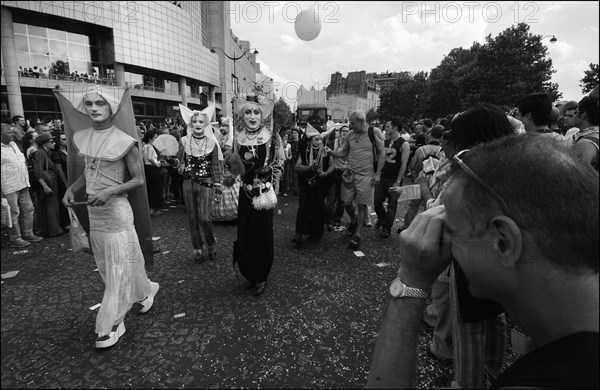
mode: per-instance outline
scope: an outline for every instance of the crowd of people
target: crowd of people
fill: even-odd
[[[224,182],[238,181],[237,202],[232,202],[237,220],[237,238],[233,243],[233,263],[247,281],[247,289],[255,296],[263,295],[274,258],[273,217],[277,196],[298,195],[298,207],[293,241],[299,249],[307,237],[318,242],[326,231],[346,230],[350,249],[360,249],[372,206],[377,216],[374,229],[383,240],[391,236],[399,199],[408,189],[407,183],[418,185],[420,195],[412,198],[399,228],[401,267],[390,287],[391,298],[374,352],[368,387],[414,387],[417,339],[422,319],[434,328],[430,351],[436,358],[453,361],[454,387],[481,388],[490,380],[494,386],[598,387],[598,155],[598,87],[581,101],[554,104],[544,92],[525,95],[511,109],[483,103],[444,118],[423,120],[406,126],[399,118],[385,118],[383,128],[367,123],[364,111],[351,112],[348,123],[324,123],[322,133],[310,125],[273,131],[263,124],[274,105],[255,96],[235,102],[235,112],[244,124],[232,131],[229,117],[213,123],[214,106],[198,111],[179,106],[186,128],[164,124],[158,129],[137,124],[143,143],[138,149],[134,138],[113,125],[119,102],[105,94],[87,95],[73,106],[90,117],[94,127],[74,132],[74,145],[86,157],[85,173],[69,182],[64,167],[67,143],[59,123],[35,125],[36,136],[26,137],[23,117],[13,117],[13,125],[2,124],[2,194],[9,202],[15,223],[8,234],[12,245],[22,246],[65,231],[60,207],[70,207],[76,191],[86,190],[93,253],[107,287],[96,325],[98,349],[114,345],[126,330],[122,319],[135,301],[142,301],[143,313],[149,310],[160,286],[147,278],[140,249],[127,269],[110,273],[118,259],[107,250],[107,242],[131,240],[135,233],[132,210],[124,195],[133,191],[146,191],[151,214],[157,214],[170,200],[186,204],[194,261],[215,260],[218,250],[212,224],[214,212],[224,201]],[[535,349],[502,373],[507,331],[506,315],[524,329]],[[177,138],[178,152],[169,157],[152,145],[161,133]],[[125,165],[144,164],[145,180],[134,169],[125,182]],[[13,166],[30,167],[27,175],[16,175]],[[344,210],[348,216],[348,226],[342,226]]]
[[[37,67],[39,66],[27,67],[19,66],[18,73],[20,77],[36,78],[58,80],[95,83],[104,84],[112,84],[115,82],[114,75],[109,75],[106,77],[102,77],[96,71],[88,73],[86,72],[80,73],[76,70],[72,72],[55,70],[55,67]]]

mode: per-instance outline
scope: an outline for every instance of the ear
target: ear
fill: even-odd
[[[492,219],[490,226],[495,253],[495,257],[498,258],[503,266],[509,268],[514,268],[519,258],[521,257],[523,241],[523,235],[518,225],[510,218],[506,216],[497,216]]]

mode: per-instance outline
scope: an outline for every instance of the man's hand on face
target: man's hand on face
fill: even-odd
[[[401,278],[404,283],[412,287],[429,289],[443,270],[449,265],[451,258],[451,241],[449,235],[444,232],[445,211],[444,206],[437,206],[418,215],[408,228],[402,232],[400,236],[401,258]]]

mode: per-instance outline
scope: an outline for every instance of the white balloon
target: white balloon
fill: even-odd
[[[310,41],[318,37],[321,30],[321,22],[318,16],[315,12],[315,10],[309,9],[310,10],[305,10],[298,14],[295,20],[295,32],[299,38],[305,41]]]

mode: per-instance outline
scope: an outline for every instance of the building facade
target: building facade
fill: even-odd
[[[373,79],[368,79],[365,71],[358,71],[356,72],[349,72],[347,77],[343,77],[340,72],[332,73],[330,83],[326,90],[327,92],[327,105],[333,121],[342,121],[348,118],[350,113],[355,110],[361,110],[365,113],[372,109],[377,110],[379,106],[380,87],[375,83]]]
[[[63,89],[87,89],[91,83],[134,88],[132,98],[136,119],[160,120],[178,115],[176,108],[179,103],[195,109],[202,109],[211,101],[216,102],[218,110],[230,114],[230,106],[223,106],[220,102],[230,100],[235,92],[232,80],[245,78],[255,80],[257,66],[254,55],[242,56],[233,69],[231,61],[210,50],[214,47],[241,54],[248,42],[238,40],[231,31],[227,8],[230,2],[212,1],[169,1],[147,2],[141,1],[65,2],[3,1],[1,10],[2,26],[2,55],[1,100],[3,116],[23,115],[27,119],[36,117],[42,120],[62,117],[58,103],[51,90],[57,86]]]

